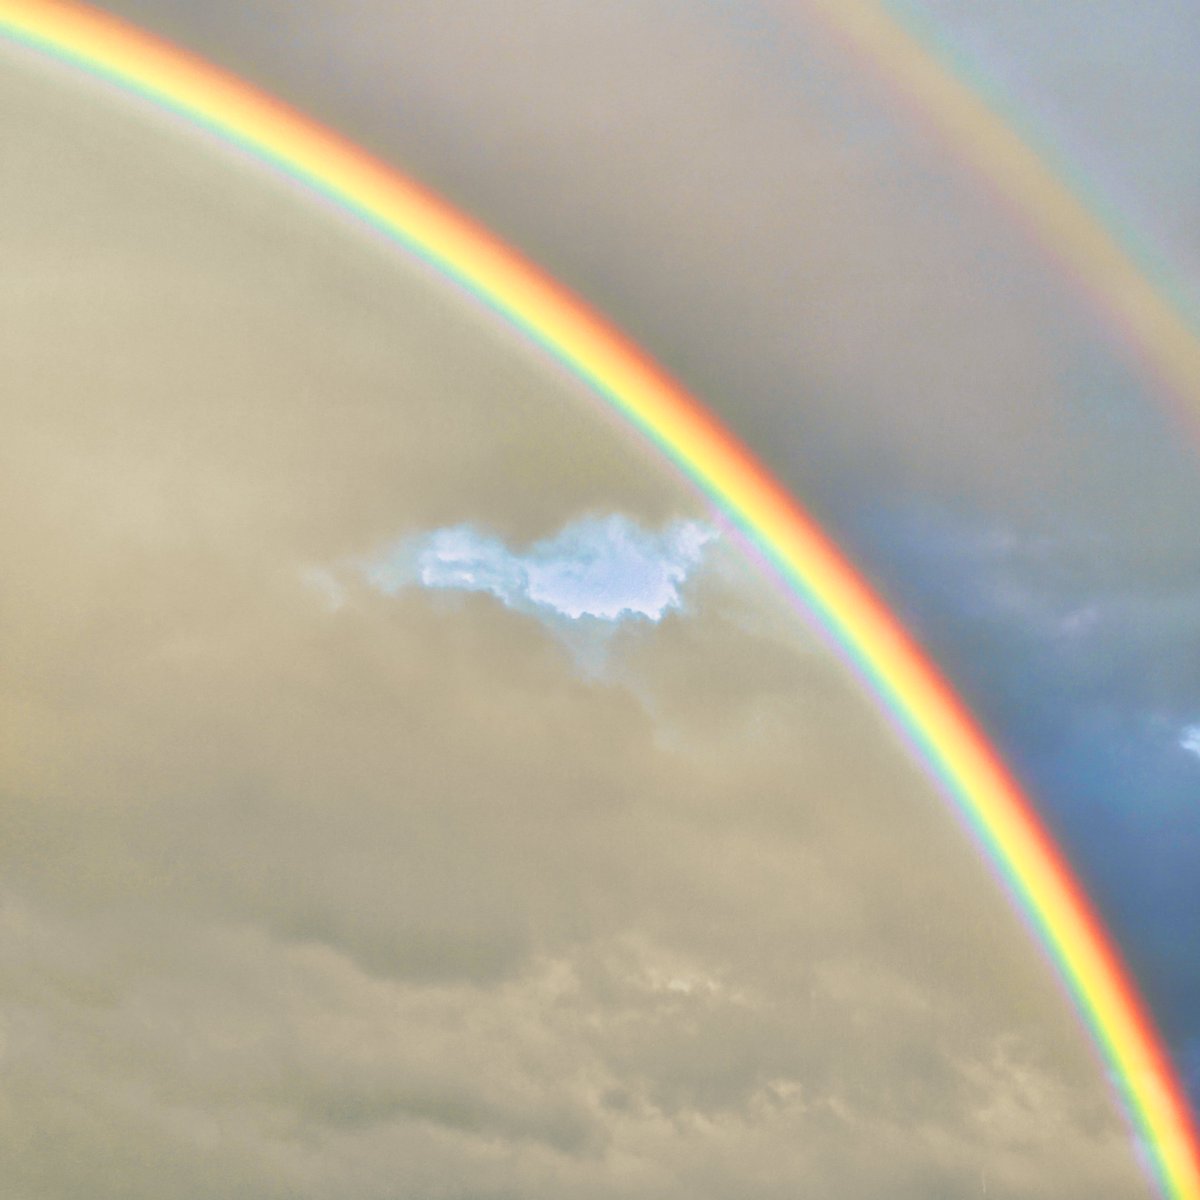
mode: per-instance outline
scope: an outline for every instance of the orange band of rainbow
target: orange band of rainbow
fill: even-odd
[[[369,222],[501,314],[573,371],[664,451],[743,531],[829,631],[942,783],[1057,963],[1109,1065],[1164,1193],[1180,1200],[1200,1200],[1200,1157],[1185,1101],[1151,1025],[1102,930],[1029,805],[965,710],[910,638],[813,521],[728,432],[635,348],[568,292],[439,199],[342,139],[208,64],[95,10],[58,0],[0,0],[0,35],[75,65],[178,113],[249,151]],[[1175,361],[1178,338],[1148,344],[1165,366]],[[1135,297],[1132,304],[1154,328],[1156,305]],[[864,15],[872,6],[855,2],[846,7]]]

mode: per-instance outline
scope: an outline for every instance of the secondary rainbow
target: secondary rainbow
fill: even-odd
[[[1181,402],[1180,416],[1194,435],[1200,418],[1200,336],[1171,295],[1174,285],[1165,266],[1132,248],[1133,236],[1114,237],[1112,219],[1100,219],[1098,203],[1086,204],[1059,168],[1025,138],[963,77],[970,72],[937,37],[933,25],[903,0],[786,0],[785,9],[804,9],[823,23],[849,50],[856,63],[872,64],[893,95],[903,103],[1010,206],[1029,232],[1079,285],[1097,312],[1126,343],[1147,370]]]
[[[1061,857],[1008,772],[934,667],[816,524],[735,439],[634,346],[553,280],[435,196],[333,133],[203,61],[96,10],[58,0],[0,0],[0,36],[89,71],[176,113],[265,160],[381,230],[499,313],[581,378],[665,452],[737,525],[816,615],[940,781],[1055,960],[1108,1063],[1163,1193],[1179,1200],[1200,1200],[1200,1155],[1185,1101],[1155,1032],[1118,959]],[[1165,366],[1157,341],[1147,349]]]

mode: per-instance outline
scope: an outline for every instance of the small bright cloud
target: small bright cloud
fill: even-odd
[[[1179,745],[1186,751],[1200,757],[1200,725],[1192,725],[1184,729],[1180,738]]]
[[[410,585],[490,592],[512,608],[576,619],[586,616],[612,622],[633,616],[658,621],[667,611],[681,607],[680,588],[716,533],[711,527],[696,521],[676,521],[658,532],[645,530],[628,518],[618,514],[575,522],[553,537],[534,544],[524,553],[515,552],[495,537],[467,525],[443,529],[398,543],[364,568],[367,581],[389,594]]]

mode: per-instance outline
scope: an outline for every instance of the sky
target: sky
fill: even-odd
[[[752,1195],[1099,1197],[1149,1194],[1102,1069],[1041,954],[934,788],[824,644],[743,558],[702,503],[563,374],[378,240],[194,132],[29,55],[0,55],[6,394],[4,673],[3,1138],[19,1196]],[[794,5],[472,4],[107,3],[257,81],[425,179],[604,309],[710,405],[817,514],[931,651],[1019,774],[1113,931],[1196,1094],[1200,1094],[1197,687],[1193,647],[1200,615],[1195,442],[1137,363],[987,187]],[[994,80],[1195,290],[1195,80],[1182,65],[1200,33],[1185,5],[944,3],[911,5]]]

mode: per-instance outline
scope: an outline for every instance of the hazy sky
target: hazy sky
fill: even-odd
[[[975,171],[953,155],[873,68],[840,50],[797,0],[734,3],[489,0],[464,4],[325,0],[110,0],[105,7],[144,21],[269,88],[404,166],[485,221],[608,313],[708,403],[815,512],[923,639],[1023,778],[1120,941],[1200,1099],[1200,828],[1194,817],[1200,757],[1186,747],[1200,714],[1194,647],[1200,620],[1198,423],[1160,393],[1108,324]],[[1088,0],[1044,6],[995,0],[924,0],[900,6],[962,62],[1166,271],[1182,297],[1200,298],[1200,167],[1194,151],[1200,110],[1200,12],[1187,0]]]
[[[904,1196],[1123,1197],[1147,1193],[1104,1074],[1047,966],[938,795],[809,630],[716,532],[709,512],[570,381],[372,238],[199,136],[29,56],[0,56],[4,454],[3,852],[1,1157],[20,1197],[297,1196]],[[449,192],[614,314],[746,436],[863,560],[987,720],[1082,867],[1186,1061],[1196,1013],[1194,755],[1196,588],[1194,457],[1088,312],[1003,217],[799,22],[760,25],[721,5],[382,5],[167,4],[118,4],[294,98]]]

